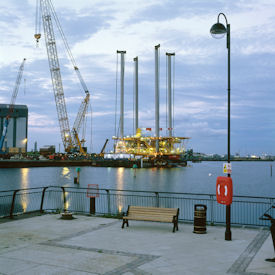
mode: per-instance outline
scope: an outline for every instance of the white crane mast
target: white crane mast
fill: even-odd
[[[66,39],[53,6],[50,0],[37,0],[36,21],[36,33],[34,36],[38,42],[41,36],[39,28],[40,24],[39,19],[39,14],[41,14],[45,36],[46,47],[47,51],[50,71],[57,110],[58,118],[62,141],[66,152],[72,152],[79,146],[78,137],[78,133],[86,115],[90,96],[89,92],[80,72],[73,57]],[[66,107],[63,87],[58,56],[54,31],[52,20],[53,17],[62,38],[70,60],[82,86],[86,94],[85,98],[81,104],[72,131],[70,131],[69,122]],[[40,10],[39,7],[39,1],[40,3]],[[80,147],[80,152],[81,151],[81,144]]]

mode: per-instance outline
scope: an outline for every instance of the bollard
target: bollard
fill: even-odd
[[[98,184],[88,184],[87,193],[86,195],[89,199],[90,197],[90,214],[94,214],[96,213],[96,209],[95,198],[98,197],[99,197],[99,191]]]
[[[95,198],[96,197],[91,197],[90,200],[90,214],[95,214],[96,213]]]
[[[76,168],[77,176],[78,177],[74,177],[74,184],[79,184],[80,170],[81,170],[80,167],[78,167]]]
[[[138,167],[138,165],[137,164],[133,164],[134,173],[134,177],[136,177],[136,170]]]

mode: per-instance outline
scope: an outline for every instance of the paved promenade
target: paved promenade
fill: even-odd
[[[121,229],[121,220],[78,215],[74,215],[75,219],[71,220],[60,219],[60,215],[54,214],[49,214],[30,218],[14,220],[9,222],[0,222],[0,274],[18,274],[22,275],[41,274],[122,274],[126,275],[167,274],[213,275],[218,274],[275,274],[275,263],[265,262],[264,258],[275,257],[269,230],[260,229],[232,228],[232,241],[224,241],[225,228],[218,226],[207,226],[207,234],[193,234],[193,225],[180,223],[178,232],[172,233],[172,224],[130,221],[128,228]]]

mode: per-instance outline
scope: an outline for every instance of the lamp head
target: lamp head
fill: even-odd
[[[211,27],[210,32],[213,38],[220,39],[224,37],[224,36],[227,32],[227,28],[222,24],[218,22],[218,23],[215,24]]]

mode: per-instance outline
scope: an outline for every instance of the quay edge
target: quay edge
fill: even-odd
[[[104,167],[110,167],[141,168],[147,168],[158,167],[169,168],[179,166],[186,166],[188,161],[182,161],[179,163],[175,163],[159,162],[157,163],[151,160],[145,161],[141,164],[141,160],[121,159],[111,159],[97,158],[99,159],[85,160],[0,160],[0,168],[17,168],[40,167],[57,167],[80,166]]]

